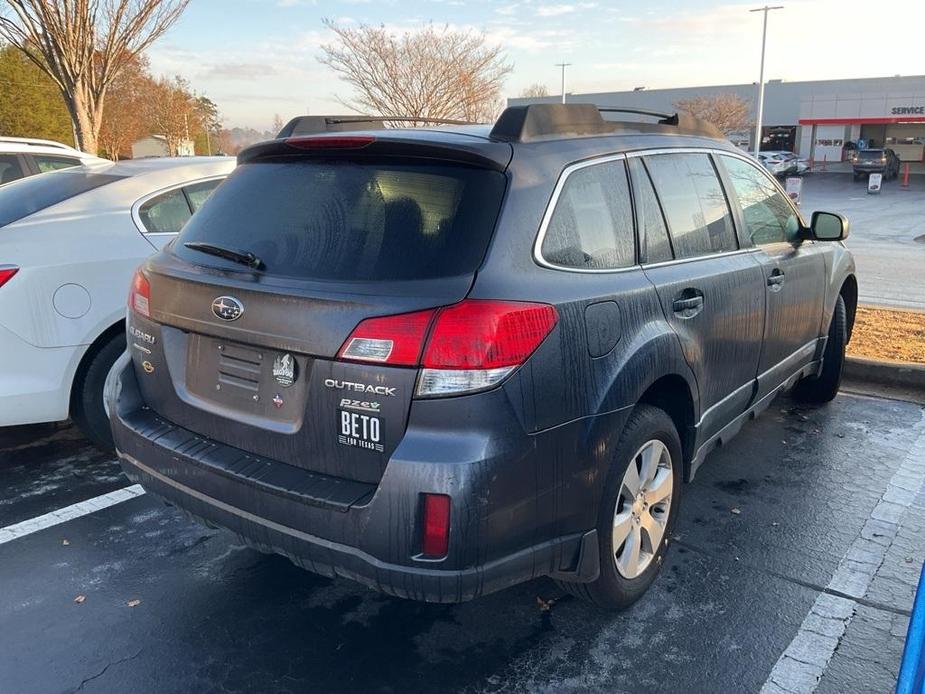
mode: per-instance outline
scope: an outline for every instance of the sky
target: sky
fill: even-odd
[[[298,114],[345,113],[336,97],[350,97],[350,88],[318,61],[320,46],[333,40],[324,18],[343,25],[379,24],[397,32],[415,31],[428,23],[484,33],[488,42],[501,45],[515,68],[505,84],[504,96],[513,97],[530,84],[541,83],[553,94],[560,92],[560,70],[555,63],[569,62],[566,91],[579,93],[667,87],[751,83],[758,81],[761,40],[761,14],[747,11],[759,5],[687,0],[679,2],[532,0],[415,0],[411,3],[388,0],[193,0],[177,24],[148,51],[154,73],[185,76],[196,90],[216,101],[227,125],[269,130],[276,114],[284,121]],[[925,74],[925,0],[886,0],[880,3],[851,0],[781,0],[785,8],[769,13],[766,79],[804,80]]]

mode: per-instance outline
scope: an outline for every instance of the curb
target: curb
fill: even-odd
[[[925,365],[896,362],[882,361],[858,357],[846,357],[843,374],[847,379],[891,386],[896,386],[925,393]]]

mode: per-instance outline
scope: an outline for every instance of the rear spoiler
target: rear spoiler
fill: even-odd
[[[465,164],[504,172],[512,157],[512,150],[510,145],[478,138],[435,138],[419,131],[385,128],[384,129],[359,132],[295,136],[258,143],[242,150],[237,157],[238,165],[270,160],[301,158],[344,158],[354,160],[383,159],[421,159]]]

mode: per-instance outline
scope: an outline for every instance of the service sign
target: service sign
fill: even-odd
[[[882,180],[882,173],[873,173],[869,175],[868,186],[867,192],[870,194],[875,194],[880,192]]]
[[[785,189],[787,194],[796,204],[800,204],[801,200],[802,184],[802,178],[796,177],[788,177],[785,181]]]

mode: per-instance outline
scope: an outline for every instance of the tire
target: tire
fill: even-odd
[[[125,350],[126,344],[124,335],[120,333],[99,347],[85,364],[75,380],[72,393],[71,416],[84,435],[95,445],[102,450],[109,451],[113,450],[114,446],[110,424],[104,403],[104,389],[107,377],[116,361]]]
[[[855,182],[859,180],[860,180],[861,175],[855,172],[853,175],[853,179]]]
[[[617,447],[617,459],[608,474],[601,503],[597,528],[600,554],[600,575],[595,581],[588,583],[556,582],[563,590],[583,600],[607,609],[624,609],[640,598],[654,581],[661,567],[678,513],[683,465],[680,439],[672,419],[659,408],[643,404],[636,407],[625,427]],[[642,458],[644,451],[650,451],[657,462],[656,474],[648,487],[651,506],[642,507],[630,502],[626,478],[632,464],[637,472],[647,467]],[[635,538],[640,544],[638,574],[626,570],[633,566],[630,544]],[[614,548],[618,516],[626,519],[620,526],[629,527],[625,540],[618,547]],[[663,531],[654,544],[647,528],[652,526],[653,519]],[[661,498],[661,503],[654,500],[667,491],[670,496]],[[634,513],[641,510],[641,521],[637,522]]]
[[[845,349],[847,342],[847,312],[843,298],[838,296],[829,329],[826,347],[823,357],[822,369],[818,376],[808,377],[801,379],[794,389],[794,396],[802,402],[823,404],[831,401],[839,391],[845,355]]]

